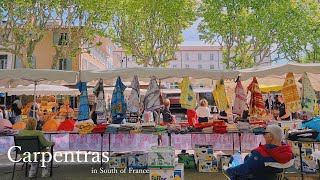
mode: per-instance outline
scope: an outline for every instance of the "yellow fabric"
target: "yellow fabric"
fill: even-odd
[[[186,109],[190,109],[194,110],[196,106],[196,96],[192,89],[191,84],[189,78],[190,77],[185,77],[179,85],[179,89],[181,89],[180,101],[181,107]]]
[[[316,117],[319,113],[319,108],[316,97],[315,99],[314,110],[314,115],[316,115]]]
[[[216,89],[212,91],[213,96],[217,106],[220,111],[225,111],[229,109],[228,101],[225,90],[224,82],[222,79],[218,81],[216,85]]]
[[[82,122],[78,124],[77,123],[76,128],[78,128],[79,135],[80,134],[86,134],[92,132],[92,130],[97,126],[93,123],[89,122]]]
[[[287,107],[290,112],[296,112],[300,110],[301,108],[301,104],[299,95],[294,77],[293,73],[288,73],[283,86],[282,92],[285,102],[286,107]]]
[[[49,120],[43,125],[42,130],[45,131],[57,131],[60,124],[58,121],[53,118],[52,118]]]
[[[23,121],[22,121],[15,123],[12,127],[12,129],[20,130],[25,129],[26,125],[27,124]]]
[[[282,90],[282,86],[278,85],[273,85],[275,84],[269,85],[259,84],[260,91],[263,92],[277,91],[281,91]]]

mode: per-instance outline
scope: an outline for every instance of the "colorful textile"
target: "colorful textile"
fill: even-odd
[[[283,86],[282,92],[285,102],[287,109],[291,112],[296,112],[300,110],[301,108],[300,100],[299,95],[295,81],[293,73],[288,73]]]
[[[241,82],[239,78],[236,83],[235,94],[234,103],[232,113],[240,115],[242,114],[246,105],[247,97],[247,96],[244,90]]]
[[[314,115],[317,115],[315,116],[319,115],[319,106],[317,102],[317,101],[316,97],[315,99],[314,102],[315,100],[314,111]]]
[[[6,128],[12,128],[12,124],[9,120],[5,119],[0,119],[0,130],[2,130]]]
[[[196,96],[193,90],[190,82],[189,77],[184,77],[182,81],[179,85],[178,88],[181,89],[180,101],[178,102],[180,103],[182,108],[189,109],[190,109],[194,110],[196,106]]]
[[[18,122],[14,124],[13,123],[12,129],[20,130],[25,129],[26,125],[27,124],[23,121],[19,121],[21,122]]]
[[[50,119],[50,120],[45,123],[42,127],[42,131],[57,131],[59,127],[60,123],[56,120],[53,118]]]
[[[95,112],[97,115],[97,121],[102,121],[102,120],[106,121],[106,104],[105,100],[104,89],[103,81],[104,80],[100,79],[93,91],[96,97],[97,97],[96,108]]]
[[[126,87],[122,82],[120,77],[118,77],[116,82],[112,97],[111,104],[111,113],[113,121],[113,123],[119,124],[125,117],[126,119],[126,104],[124,98],[124,94],[123,94],[126,88]]]
[[[87,87],[87,83],[85,82],[79,82],[76,84],[76,88],[81,92],[80,99],[80,105],[78,115],[78,121],[86,120],[89,119],[89,109],[88,100]]]
[[[71,119],[67,119],[62,122],[60,124],[58,128],[58,131],[73,131],[74,127],[75,121]]]
[[[303,88],[302,103],[303,111],[310,112],[314,112],[314,106],[315,92],[306,73],[304,73],[302,79],[302,90]]]
[[[258,83],[256,78],[254,77],[252,82],[251,82],[247,88],[251,93],[250,103],[249,108],[249,112],[250,116],[260,118],[265,116],[266,114],[266,112],[264,108],[264,104],[263,97],[260,90]]]
[[[163,104],[160,93],[160,90],[155,77],[151,77],[150,83],[147,90],[144,100],[144,110],[147,111],[153,111],[159,109],[163,107]]]
[[[216,85],[216,89],[215,90],[214,89],[212,93],[217,106],[220,111],[225,111],[229,109],[228,101],[227,98],[225,90],[224,82],[225,81],[221,79],[221,80],[218,81]]]
[[[77,123],[76,128],[78,128],[79,135],[80,134],[85,134],[93,132],[91,131],[97,126],[93,123],[89,122],[82,122],[78,124]]]
[[[131,87],[132,89],[128,99],[128,109],[127,107],[128,112],[134,113],[138,113],[140,109],[140,87],[138,79],[139,78],[135,75],[132,82],[131,83]]]

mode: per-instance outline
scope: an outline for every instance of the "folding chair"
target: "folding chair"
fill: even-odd
[[[18,155],[22,155],[26,152],[28,152],[31,154],[38,152],[41,152],[41,148],[39,138],[36,136],[14,136],[15,147],[16,146],[21,147],[21,150],[20,148],[16,148],[15,161],[16,161],[17,161],[17,159]],[[17,163],[15,162],[14,165],[11,179],[13,180],[15,172],[16,164]],[[37,176],[39,167],[40,159],[38,159],[38,160],[35,179],[37,179]],[[53,162],[51,159],[50,165],[51,163],[50,170],[50,178],[52,175],[52,166]],[[28,172],[28,163],[26,163],[25,176],[27,176]],[[53,154],[53,147],[51,147],[51,154]]]

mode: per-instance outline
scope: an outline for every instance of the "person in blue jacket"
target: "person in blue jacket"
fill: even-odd
[[[251,151],[252,152],[248,155],[246,157],[243,164],[233,167],[228,168],[226,172],[230,177],[232,179],[238,179],[236,180],[246,179],[267,180],[276,179],[276,174],[282,172],[282,168],[287,168],[292,166],[294,161],[293,160],[294,156],[290,145],[284,145],[281,143],[282,139],[282,130],[279,126],[275,125],[269,125],[263,133],[265,139],[266,145],[259,145],[259,147]]]

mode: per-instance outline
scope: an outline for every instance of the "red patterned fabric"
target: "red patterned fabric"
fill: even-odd
[[[105,132],[106,128],[109,124],[100,124],[96,126],[92,131],[94,133],[101,133]]]
[[[260,90],[259,85],[256,78],[254,76],[253,80],[247,88],[251,93],[251,96],[249,108],[249,112],[250,116],[255,117],[256,117],[260,118],[265,116],[266,114],[266,112],[264,108],[264,103],[262,94]]]
[[[70,119],[67,119],[62,122],[60,124],[58,128],[58,131],[73,131],[74,127],[75,121]]]
[[[192,110],[188,109],[187,112],[187,117],[189,126],[193,126],[198,123],[198,116],[195,110]]]

